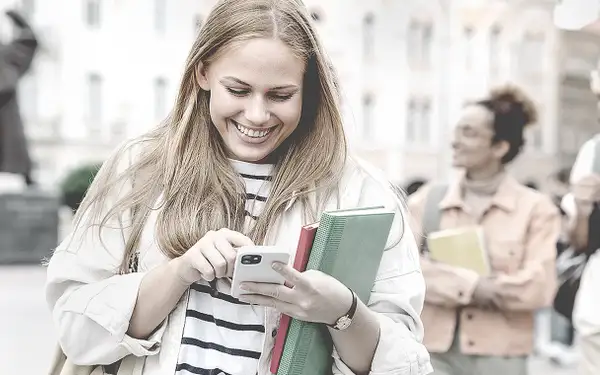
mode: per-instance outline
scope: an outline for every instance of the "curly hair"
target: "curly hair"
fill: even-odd
[[[526,127],[536,123],[538,118],[537,110],[532,100],[518,87],[512,84],[508,84],[493,89],[487,98],[475,102],[475,104],[483,106],[491,112],[493,116],[492,126],[495,134],[493,139],[493,143],[504,141],[509,144],[509,149],[502,159],[502,163],[506,164],[512,161],[521,151],[525,143],[525,138],[524,131]]]

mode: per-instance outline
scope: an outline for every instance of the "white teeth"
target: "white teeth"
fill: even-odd
[[[244,127],[238,123],[234,122],[235,125],[238,130],[244,134],[250,137],[255,138],[260,138],[264,137],[269,134],[272,130],[273,128],[266,130],[259,131],[251,129]]]

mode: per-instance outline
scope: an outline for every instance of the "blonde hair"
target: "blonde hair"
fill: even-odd
[[[337,81],[311,23],[308,11],[300,0],[221,0],[214,7],[200,31],[187,59],[177,98],[169,118],[157,128],[122,147],[107,160],[96,177],[75,218],[76,227],[85,222],[103,229],[113,220],[120,221],[124,212],[135,212],[134,219],[128,227],[124,257],[121,264],[121,271],[125,271],[127,263],[133,254],[145,223],[157,200],[161,196],[155,231],[157,244],[163,253],[172,258],[182,255],[207,232],[225,227],[242,232],[244,220],[245,190],[243,183],[228,160],[226,150],[211,120],[209,109],[209,93],[199,88],[197,74],[200,66],[209,67],[227,47],[254,38],[276,38],[282,41],[300,58],[306,62],[302,115],[298,128],[274,153],[275,167],[269,199],[257,222],[247,235],[257,244],[264,242],[270,227],[293,198],[304,206],[305,220],[315,220],[319,208],[336,190],[347,156],[347,148],[338,101]],[[128,168],[120,173],[118,167],[132,147],[142,149]],[[107,200],[125,184],[133,181],[133,187],[113,202]],[[317,200],[309,200],[309,193],[315,192],[318,186]]]

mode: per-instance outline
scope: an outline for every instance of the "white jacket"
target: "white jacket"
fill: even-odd
[[[46,296],[58,333],[58,339],[65,353],[74,363],[84,365],[112,363],[127,355],[147,356],[144,375],[174,374],[182,335],[187,298],[187,292],[157,331],[144,341],[126,335],[141,281],[146,272],[168,261],[155,244],[154,229],[157,214],[154,210],[147,223],[140,242],[139,272],[125,275],[114,274],[123,256],[125,232],[116,226],[103,230],[104,248],[98,239],[96,229],[91,230],[83,237],[76,230],[57,248],[49,264],[47,275]],[[340,200],[334,199],[328,204],[328,209],[362,207],[380,205],[396,209],[397,214],[389,241],[397,240],[403,229],[403,237],[398,244],[384,253],[368,305],[374,311],[378,312],[381,328],[381,335],[373,361],[371,375],[424,375],[432,372],[429,355],[422,343],[423,328],[420,316],[424,301],[425,285],[420,268],[418,250],[405,213],[401,214],[389,189],[370,173],[350,161],[342,179]],[[290,250],[293,259],[303,220],[301,205],[291,201],[266,241]],[[270,308],[265,311],[265,341],[258,371],[260,375],[269,375],[269,363],[274,340],[270,332],[277,328],[279,314]],[[333,373],[348,375],[353,373],[334,353]]]

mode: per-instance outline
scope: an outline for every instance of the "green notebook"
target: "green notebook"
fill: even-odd
[[[317,269],[334,277],[353,290],[364,303],[368,302],[390,231],[394,216],[393,211],[379,207],[323,212],[307,265],[307,269]],[[326,325],[311,323],[291,319],[277,375],[322,375],[331,374],[332,360],[332,341]]]

